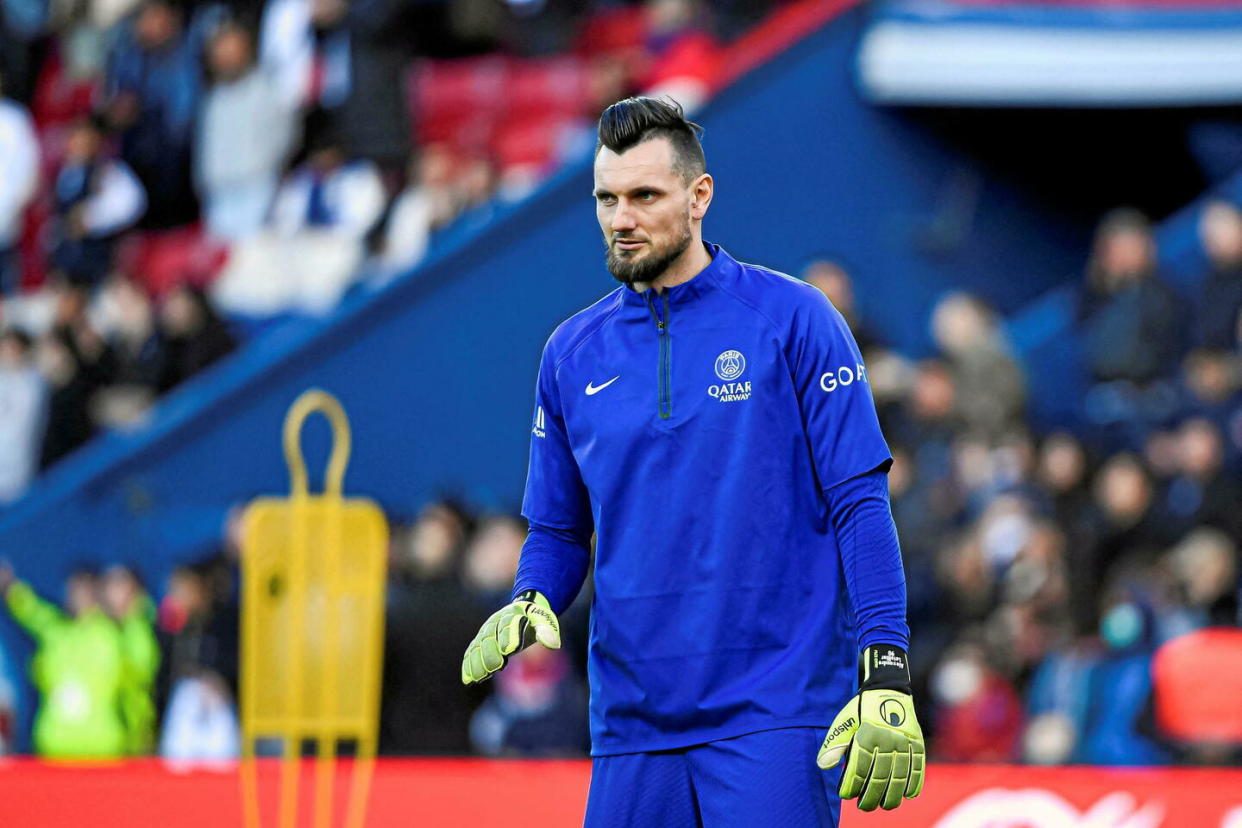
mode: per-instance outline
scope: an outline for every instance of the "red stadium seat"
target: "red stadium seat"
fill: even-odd
[[[505,96],[510,117],[566,115],[577,115],[585,106],[587,94],[586,72],[583,63],[575,57],[559,57],[548,59],[515,61],[512,66]]]
[[[227,261],[228,247],[206,236],[200,227],[196,225],[159,232],[135,233],[118,245],[116,253],[116,267],[146,287],[151,294],[158,297],[174,286],[185,283],[201,287],[210,283]]]

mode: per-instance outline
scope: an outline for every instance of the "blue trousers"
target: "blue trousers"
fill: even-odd
[[[755,826],[779,826],[783,828],[837,828],[840,812],[839,785],[840,767],[827,772],[819,770],[815,760],[824,734],[815,728],[787,728],[754,733],[675,750],[598,757],[594,759],[584,828],[751,828]]]

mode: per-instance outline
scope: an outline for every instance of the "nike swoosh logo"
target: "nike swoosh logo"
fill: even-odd
[[[586,395],[590,396],[595,394],[607,387],[619,379],[619,375],[605,382],[598,386],[596,386],[589,382],[585,390]]]

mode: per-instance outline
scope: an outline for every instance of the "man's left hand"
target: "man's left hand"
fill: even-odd
[[[835,719],[818,754],[817,764],[822,769],[834,768],[845,756],[845,767],[838,792],[843,799],[858,798],[858,808],[864,811],[896,808],[903,799],[917,797],[923,788],[925,765],[925,743],[908,689],[909,677],[903,650],[886,645],[869,646],[863,653],[864,673],[860,691],[848,702]]]

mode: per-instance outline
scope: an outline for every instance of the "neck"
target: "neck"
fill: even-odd
[[[696,232],[691,243],[681,255],[671,263],[660,276],[651,283],[650,287],[658,293],[662,292],[665,288],[676,286],[692,279],[708,266],[712,260],[702,242],[700,234]]]

